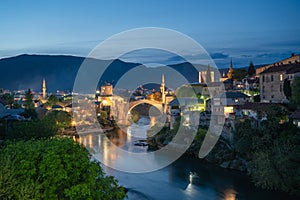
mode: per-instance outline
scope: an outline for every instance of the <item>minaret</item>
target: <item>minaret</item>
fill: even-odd
[[[165,91],[165,85],[164,74],[162,74],[162,81],[160,89],[161,89],[162,97],[162,103],[165,104],[165,98],[166,100]]]
[[[230,63],[230,67],[229,71],[227,75],[228,79],[231,79],[233,75],[233,70],[232,59],[231,57]]]
[[[42,88],[42,95],[43,99],[46,99],[46,83],[45,79],[43,79]]]

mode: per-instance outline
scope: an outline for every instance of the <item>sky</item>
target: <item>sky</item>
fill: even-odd
[[[0,57],[8,57],[26,53],[31,54],[63,54],[85,56],[98,44],[113,35],[130,29],[146,27],[161,27],[176,30],[194,39],[206,49],[220,67],[228,66],[230,58],[233,58],[233,63],[238,67],[247,66],[251,60],[256,64],[262,64],[274,62],[288,56],[292,53],[300,53],[300,28],[299,24],[300,14],[300,0],[294,0],[253,0],[249,1],[231,0],[224,1],[208,0],[175,1],[177,0],[151,1],[147,0],[109,1],[94,0],[88,1],[71,0],[61,1],[57,0],[45,1],[32,0],[22,1],[0,1]],[[138,58],[132,59],[128,61],[138,61]]]

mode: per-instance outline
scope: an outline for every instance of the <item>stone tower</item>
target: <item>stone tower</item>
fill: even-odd
[[[230,61],[230,68],[227,75],[228,79],[232,79],[233,73],[234,72],[232,62],[232,58]]]
[[[42,95],[43,99],[46,99],[46,83],[45,79],[43,79],[42,88]]]

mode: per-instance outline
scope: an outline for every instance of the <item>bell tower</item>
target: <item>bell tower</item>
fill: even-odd
[[[231,57],[230,64],[230,68],[227,75],[228,79],[231,79],[233,75],[234,72],[232,63],[232,59]]]

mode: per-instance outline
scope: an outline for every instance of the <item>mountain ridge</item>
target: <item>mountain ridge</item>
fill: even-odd
[[[100,86],[106,82],[116,83],[119,78],[124,74],[130,70],[142,64],[126,62],[118,59],[114,60],[102,60],[69,55],[46,55],[26,54],[22,54],[13,57],[9,57],[0,59],[0,88],[12,90],[28,89],[29,88],[35,91],[40,91],[42,86],[42,81],[45,77],[47,84],[47,91],[54,92],[57,90],[67,90],[71,91],[79,68],[85,59],[92,62],[96,65],[103,66],[108,62],[112,62],[110,66],[106,70],[99,81]],[[195,76],[196,70],[191,68],[191,63],[181,63],[173,66],[178,71],[188,77],[189,80],[194,82],[198,79],[198,75]]]

